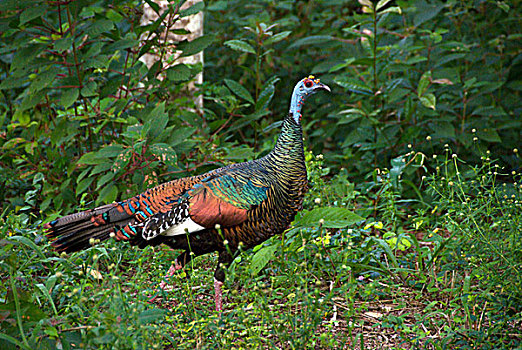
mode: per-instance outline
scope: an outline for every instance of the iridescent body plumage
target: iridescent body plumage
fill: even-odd
[[[300,81],[296,86],[292,96],[289,115],[284,119],[280,136],[273,150],[262,158],[217,169],[204,174],[175,180],[159,185],[125,201],[108,204],[98,208],[62,217],[45,225],[54,247],[60,251],[70,252],[88,248],[93,239],[105,240],[112,236],[119,240],[124,240],[140,247],[164,243],[175,249],[182,249],[183,253],[177,257],[169,274],[182,267],[192,258],[191,251],[196,256],[215,251],[219,253],[218,266],[215,272],[216,284],[216,308],[221,308],[218,304],[218,288],[225,279],[224,267],[232,261],[232,256],[240,244],[249,248],[286,229],[302,206],[304,195],[307,189],[307,177],[304,159],[302,127],[300,123],[302,105],[306,97],[321,89],[330,91],[328,87],[311,76]],[[225,248],[224,241],[228,241],[228,249]]]

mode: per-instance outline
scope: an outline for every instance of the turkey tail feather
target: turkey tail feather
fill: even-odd
[[[52,240],[52,246],[59,251],[64,251],[68,253],[85,249],[91,246],[91,239],[103,241],[108,239],[114,232],[118,238],[119,233],[125,226],[133,221],[133,217],[124,211],[121,205],[117,203],[112,203],[94,209],[72,214],[59,218],[44,225],[44,227],[47,231],[47,237]]]

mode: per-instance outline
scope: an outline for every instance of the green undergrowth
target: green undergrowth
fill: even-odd
[[[331,177],[320,156],[307,155],[310,174],[314,186],[308,193],[304,212],[297,217],[292,229],[251,250],[240,252],[229,269],[224,289],[225,306],[222,315],[214,311],[212,280],[216,255],[197,258],[185,269],[172,277],[165,293],[156,289],[176,253],[164,247],[139,250],[119,242],[105,242],[82,252],[66,255],[53,252],[37,226],[31,224],[25,215],[2,216],[0,268],[2,273],[0,323],[0,344],[3,349],[74,349],[149,349],[279,348],[284,349],[376,348],[474,349],[515,348],[521,345],[522,287],[520,281],[522,254],[520,223],[522,191],[520,174],[505,173],[486,153],[479,167],[466,165],[449,148],[435,157],[414,152],[395,158],[390,168],[374,170],[365,186],[349,184],[342,173]],[[398,195],[404,173],[409,171],[427,174],[431,168],[433,176],[421,175],[425,196],[415,201],[404,200]],[[152,304],[147,300],[158,292],[160,297]]]

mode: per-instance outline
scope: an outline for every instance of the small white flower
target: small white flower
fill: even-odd
[[[215,229],[219,230],[221,227],[221,225],[220,224],[216,224],[215,227]]]
[[[113,232],[112,232],[109,234],[110,238],[113,238],[117,235]]]
[[[348,229],[347,232],[348,234],[352,234],[353,233],[353,229]]]
[[[474,127],[472,130],[472,133],[475,133],[476,131],[476,129]]]
[[[325,221],[324,219],[320,219],[319,222],[320,225],[323,225]]]
[[[319,154],[315,157],[319,160],[321,160],[325,157],[321,154]]]
[[[478,141],[478,138],[477,137],[473,137],[473,141]]]
[[[456,154],[452,154],[452,158],[457,158],[457,155]]]
[[[321,203],[321,199],[319,198],[315,198],[314,201],[316,204],[320,204]]]
[[[89,240],[89,244],[92,245],[96,244],[95,243],[95,239],[94,238],[90,238]]]
[[[426,138],[427,141],[430,141],[432,139],[431,136],[428,135]]]
[[[223,243],[224,245],[228,245],[229,244],[228,240],[224,240]]]

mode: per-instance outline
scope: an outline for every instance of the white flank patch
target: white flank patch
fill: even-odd
[[[191,218],[187,218],[186,220],[174,226],[173,226],[161,233],[161,235],[168,236],[173,236],[186,234],[186,233],[188,229],[188,233],[190,233],[203,230],[205,229],[204,227],[194,222]]]

